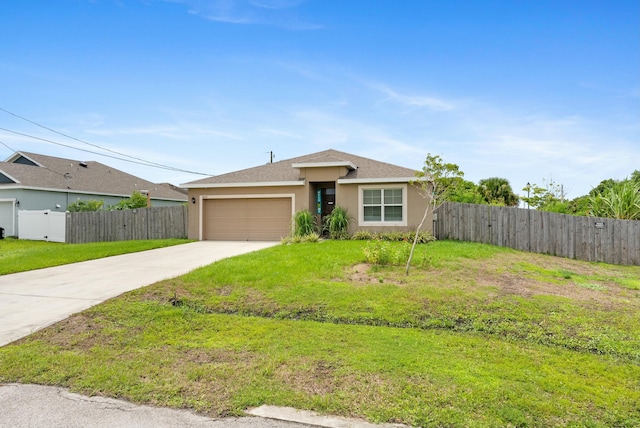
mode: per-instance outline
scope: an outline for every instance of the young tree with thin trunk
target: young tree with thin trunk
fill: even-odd
[[[463,181],[464,174],[459,168],[457,164],[449,163],[445,163],[439,155],[432,155],[428,153],[424,164],[422,170],[416,172],[416,179],[411,183],[419,189],[421,194],[427,201],[425,211],[422,219],[417,228],[407,263],[405,273],[408,275],[419,233],[426,219],[446,201],[447,201],[457,188]]]

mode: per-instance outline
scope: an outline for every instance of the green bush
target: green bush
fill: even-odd
[[[108,207],[108,211],[113,211],[134,209],[147,207],[147,198],[148,197],[137,191],[134,191],[131,197],[126,199],[123,199],[116,204],[112,205]]]
[[[386,232],[376,233],[366,230],[359,230],[350,238],[353,240],[373,240],[397,242],[398,241],[413,242],[415,236],[415,232]],[[419,244],[423,244],[437,240],[429,231],[419,231],[417,243]]]
[[[306,236],[311,234],[316,233],[316,220],[314,215],[310,211],[305,209],[297,212],[294,216],[294,227],[293,236],[300,237]]]
[[[348,213],[346,209],[337,205],[325,219],[324,229],[329,232],[329,237],[332,239],[342,240],[349,239],[348,227],[353,218]]]
[[[632,220],[640,220],[640,185],[629,181],[618,182],[605,190],[590,197],[591,209],[592,216]]]
[[[351,239],[354,240],[371,240],[376,239],[376,235],[372,232],[367,230],[360,230],[358,231],[352,235]]]
[[[411,248],[411,243],[407,241],[400,244],[392,244],[391,241],[379,240],[370,240],[363,249],[366,262],[375,265],[403,265],[407,262]]]
[[[92,212],[99,211],[103,209],[104,203],[102,200],[79,200],[75,202],[68,205],[67,211],[72,212]]]
[[[294,236],[286,237],[281,240],[281,244],[287,245],[288,244],[292,244],[310,242],[320,242],[320,235],[316,232],[312,232],[302,236]]]
[[[390,264],[391,256],[390,243],[377,240],[372,241],[368,242],[364,249],[364,253],[366,262],[371,264],[378,265],[385,265]]]

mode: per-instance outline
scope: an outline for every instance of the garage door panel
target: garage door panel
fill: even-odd
[[[203,239],[208,240],[277,240],[289,234],[291,217],[291,198],[240,198],[236,199],[214,199],[206,200],[203,216]]]

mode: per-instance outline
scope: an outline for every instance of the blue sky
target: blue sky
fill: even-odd
[[[640,0],[129,0],[11,0],[0,3],[0,108],[89,143],[144,160],[195,172],[218,174],[267,163],[270,151],[280,160],[332,148],[419,170],[428,152],[459,165],[469,181],[496,176],[508,179],[518,194],[527,182],[542,184],[546,178],[563,184],[569,198],[583,195],[605,178],[624,178],[640,166]],[[182,183],[201,178],[184,172],[152,168],[84,152],[16,134],[21,133],[88,150],[115,155],[64,136],[60,136],[0,110],[0,150],[0,158],[9,157],[13,149],[83,160],[96,160],[153,181]]]

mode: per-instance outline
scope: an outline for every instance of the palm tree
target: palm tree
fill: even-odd
[[[481,193],[486,202],[494,205],[517,206],[519,202],[519,197],[514,193],[508,180],[503,178],[495,177],[480,180],[478,185]]]

